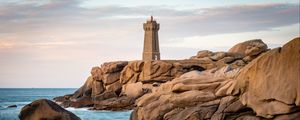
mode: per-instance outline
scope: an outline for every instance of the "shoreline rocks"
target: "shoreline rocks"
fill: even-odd
[[[92,68],[91,73],[84,85],[73,94],[53,98],[56,102],[60,102],[63,107],[92,107],[91,110],[126,110],[133,109],[130,120],[179,120],[183,119],[188,120],[200,120],[204,119],[219,120],[238,120],[249,119],[254,120],[277,119],[295,119],[300,117],[300,81],[300,60],[300,39],[299,37],[279,48],[270,50],[264,42],[258,39],[246,41],[233,46],[228,52],[214,52],[206,50],[197,52],[197,55],[185,60],[136,61],[123,61],[109,62]]]

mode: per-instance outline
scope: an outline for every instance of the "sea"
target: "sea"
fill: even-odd
[[[64,95],[74,93],[76,89],[74,88],[0,88],[0,120],[19,120],[18,115],[22,107],[30,103],[35,100],[40,99],[47,99],[51,100],[55,97]],[[88,108],[65,108],[75,114],[83,120],[129,120],[131,111],[95,111],[88,110]],[[13,108],[9,108],[7,107],[11,105],[17,105],[17,107]]]

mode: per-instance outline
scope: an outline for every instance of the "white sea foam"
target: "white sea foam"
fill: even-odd
[[[80,108],[68,107],[69,108],[64,108],[70,111],[88,111],[89,108]]]

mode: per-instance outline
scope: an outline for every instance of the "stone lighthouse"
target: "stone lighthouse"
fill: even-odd
[[[147,20],[147,22],[143,24],[143,28],[145,32],[144,39],[143,57],[143,60],[160,60],[159,40],[158,33],[159,28],[159,24],[153,19],[153,16],[151,16],[150,20]]]

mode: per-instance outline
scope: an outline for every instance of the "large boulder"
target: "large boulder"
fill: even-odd
[[[123,85],[122,90],[122,94],[128,96],[132,97],[137,98],[143,95],[144,93],[143,85],[142,82],[138,82],[136,83],[129,83],[125,85]]]
[[[126,96],[134,98],[136,98],[136,99],[144,95],[145,94],[150,93],[157,90],[157,88],[163,83],[155,83],[157,82],[150,84],[143,84],[142,82],[139,82],[135,83],[130,83],[123,85],[121,95],[119,96]]]
[[[269,51],[263,54],[251,62],[243,68],[237,78],[238,82],[236,89],[241,94],[240,99],[244,105],[246,105],[250,107],[256,112],[258,116],[262,116],[267,118],[271,118],[277,115],[284,114],[288,114],[295,111],[299,108],[300,104],[300,37],[294,39],[286,44],[281,48],[277,48]]]
[[[23,107],[19,115],[20,120],[79,120],[81,119],[74,114],[64,109],[55,103],[49,100],[45,99],[41,99],[39,100],[33,101],[33,102]]]
[[[248,56],[253,56],[258,55],[263,52],[267,50],[268,47],[267,46],[262,40],[258,39],[253,39],[255,40],[251,40],[244,42],[240,43],[232,47],[228,52],[236,53],[240,53],[245,55]]]

